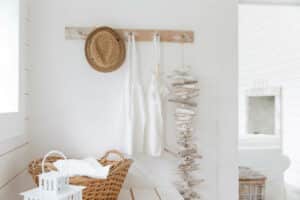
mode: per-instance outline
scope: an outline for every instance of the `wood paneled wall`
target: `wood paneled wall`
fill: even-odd
[[[17,137],[7,140],[0,144],[0,199],[4,199],[15,200],[20,199],[18,194],[24,190],[32,186],[32,181],[30,181],[29,176],[27,172],[27,166],[29,162],[29,156],[28,152],[29,148],[29,144],[25,136],[22,135]]]

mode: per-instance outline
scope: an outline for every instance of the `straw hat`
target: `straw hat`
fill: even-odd
[[[100,27],[91,32],[87,38],[85,46],[85,52],[87,60],[92,67],[96,70],[102,72],[111,72],[118,69],[124,61],[125,57],[125,44],[123,40],[117,32],[112,29],[108,27]]]

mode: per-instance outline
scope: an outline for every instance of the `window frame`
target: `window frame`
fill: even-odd
[[[26,92],[27,86],[27,77],[25,69],[28,61],[27,56],[28,56],[27,52],[29,47],[26,43],[27,39],[27,34],[28,20],[23,20],[28,18],[29,11],[28,2],[22,0],[18,0],[17,10],[18,8],[18,58],[19,56],[18,65],[18,107],[17,112],[0,112],[0,150],[3,143],[11,138],[15,138],[22,135],[26,135],[26,119],[27,121],[26,112],[26,100],[27,96]]]

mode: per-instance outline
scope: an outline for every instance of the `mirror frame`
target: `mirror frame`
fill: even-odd
[[[266,88],[257,88],[247,89],[245,92],[245,98],[244,102],[245,104],[244,119],[244,123],[245,127],[243,132],[239,134],[240,141],[240,145],[239,146],[247,148],[252,148],[263,147],[261,148],[270,147],[281,147],[282,145],[282,139],[281,141],[282,135],[282,110],[281,105],[282,101],[281,97],[282,91],[281,87],[268,87]],[[269,135],[257,134],[259,135],[252,134],[248,132],[248,124],[249,104],[248,106],[249,97],[263,97],[266,96],[274,96],[275,100],[275,132],[273,135]]]

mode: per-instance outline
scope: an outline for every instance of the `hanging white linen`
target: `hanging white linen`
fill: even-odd
[[[147,126],[145,138],[145,152],[152,156],[160,156],[163,150],[164,142],[164,123],[162,99],[165,94],[166,96],[166,90],[163,83],[161,79],[160,68],[160,36],[157,34],[155,34],[153,39],[155,58],[155,70],[152,75],[149,87],[147,93]]]
[[[122,123],[122,127],[119,134],[122,134],[122,146],[124,146],[124,152],[130,155],[132,155],[136,153],[140,153],[144,152],[145,125],[146,120],[145,101],[143,87],[140,78],[137,55],[135,38],[134,34],[130,33],[128,37],[127,56],[127,64],[128,68],[126,74],[126,78],[124,86],[124,90],[122,110],[122,118],[120,123]]]

